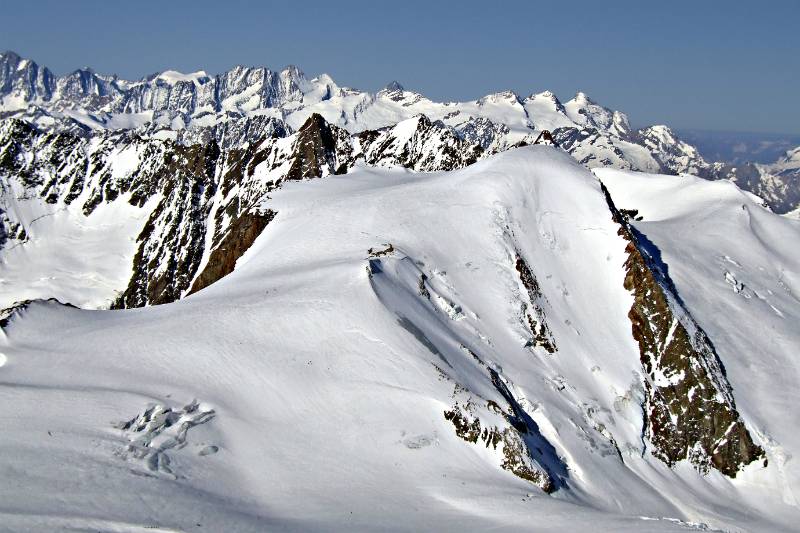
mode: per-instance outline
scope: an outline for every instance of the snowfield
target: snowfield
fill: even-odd
[[[0,530],[205,531],[501,530],[568,531],[793,531],[798,523],[800,432],[797,349],[800,344],[800,221],[771,213],[731,183],[603,169],[590,172],[558,148],[533,146],[513,149],[453,172],[422,173],[360,165],[345,174],[286,184],[263,199],[262,207],[278,213],[228,275],[204,290],[171,304],[119,311],[97,310],[126,284],[124,270],[143,222],[135,212],[89,215],[96,225],[76,235],[77,216],[42,233],[42,254],[24,262],[3,249],[2,285],[27,298],[56,297],[79,308],[41,299],[12,312],[0,324]],[[644,432],[644,373],[629,314],[635,298],[625,286],[626,241],[601,189],[602,180],[618,208],[639,210],[632,223],[659,253],[683,303],[716,347],[745,426],[766,455],[729,478],[713,468],[704,473],[685,460],[671,467],[655,456]],[[118,248],[106,248],[111,259],[86,260],[81,254],[104,249],[101,234]],[[35,280],[63,268],[71,273],[37,288]],[[11,264],[39,265],[41,272],[9,271]]]

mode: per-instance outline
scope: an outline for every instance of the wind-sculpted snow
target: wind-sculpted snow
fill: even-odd
[[[671,176],[602,175],[619,212],[640,212],[630,227],[661,250],[660,262],[639,261],[641,279],[650,278],[689,337],[704,331],[702,365],[691,379],[706,388],[692,392],[663,382],[675,376],[654,351],[653,366],[646,368],[630,314],[641,307],[641,328],[655,328],[662,319],[646,312],[631,276],[631,240],[620,234],[598,180],[563,151],[551,146],[529,146],[490,156],[457,170],[420,173],[364,164],[360,143],[334,126],[315,118],[292,135],[234,151],[220,150],[199,270],[229,271],[228,247],[239,247],[232,273],[169,305],[95,312],[36,300],[12,312],[1,333],[0,412],[4,422],[1,495],[3,523],[17,530],[158,528],[184,530],[522,530],[680,531],[709,528],[743,531],[792,531],[799,517],[794,492],[798,484],[795,393],[799,261],[795,248],[777,244],[798,239],[798,223],[766,211],[732,184]],[[697,412],[680,413],[674,431],[681,444],[695,438],[711,460],[711,468],[697,470],[694,454],[674,455],[651,422],[657,393],[701,407],[732,423],[731,435],[762,450],[766,461],[749,461]],[[263,230],[242,222],[241,213],[270,217]],[[213,419],[195,426],[196,415],[213,410]],[[318,169],[325,179],[308,179]]]

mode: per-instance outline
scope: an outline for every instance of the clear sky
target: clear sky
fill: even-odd
[[[294,63],[310,76],[326,72],[340,85],[375,91],[393,79],[436,100],[474,99],[488,93],[511,88],[523,96],[549,88],[565,101],[580,89],[602,105],[626,111],[635,125],[666,123],[673,127],[800,134],[800,0],[747,1],[733,0],[656,1],[634,0],[461,1],[457,2],[404,0],[384,1],[306,0],[298,2],[194,1],[26,1],[0,2],[3,23],[0,48],[13,50],[61,74],[83,66],[133,79],[161,70],[221,72],[236,64],[282,67]]]

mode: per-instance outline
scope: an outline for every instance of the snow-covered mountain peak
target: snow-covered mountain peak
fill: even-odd
[[[613,111],[612,120],[612,124],[610,130],[618,136],[624,139],[629,139],[632,131],[627,115],[619,111]]]
[[[180,82],[188,82],[201,85],[211,81],[211,79],[206,72],[202,70],[186,74],[172,70],[168,70],[160,73],[155,76],[155,79],[165,82],[168,84],[173,85]]]
[[[330,75],[326,73],[322,73],[314,77],[309,81],[314,84],[325,85],[338,86],[334,80]]]
[[[607,108],[596,103],[592,100],[583,92],[577,92],[575,97],[564,104],[567,115],[576,123],[585,127],[589,127],[604,130],[609,129],[613,123],[613,112]]]
[[[489,94],[481,98],[477,101],[478,105],[494,104],[499,103],[504,103],[517,104],[521,103],[519,96],[513,90],[505,90]]]
[[[561,103],[556,94],[548,90],[536,93],[532,93],[524,100],[529,101],[536,100],[553,102],[555,104],[560,105]]]
[[[394,80],[390,82],[382,89],[382,91],[389,92],[397,92],[395,91],[401,92],[405,91],[405,88],[398,81]]]
[[[581,106],[588,106],[596,103],[584,92],[582,91],[577,91],[573,98],[568,101]]]

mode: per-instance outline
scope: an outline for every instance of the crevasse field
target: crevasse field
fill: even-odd
[[[287,184],[263,201],[277,216],[237,263],[235,271],[204,290],[172,304],[121,311],[94,310],[123,289],[141,222],[134,212],[87,217],[66,213],[43,224],[26,251],[3,250],[0,289],[8,302],[50,295],[86,309],[40,300],[10,314],[0,337],[0,531],[177,531],[528,530],[539,531],[793,531],[800,521],[796,491],[800,486],[797,352],[800,342],[800,221],[773,214],[731,183],[603,169],[588,171],[556,148],[535,146],[510,150],[457,171],[427,174],[359,166],[347,174]],[[601,180],[619,208],[637,209],[641,220],[632,222],[657,249],[684,304],[713,341],[744,422],[768,460],[750,463],[732,479],[713,469],[703,474],[685,460],[671,467],[655,457],[643,432],[642,362],[628,316],[634,297],[625,287],[626,243],[601,191]],[[551,493],[504,468],[505,448],[463,439],[446,413],[471,404],[483,427],[503,428],[510,402],[524,411],[533,448],[525,466],[552,478]],[[558,350],[531,349],[520,303],[528,298],[515,269],[518,256],[528,264],[543,296],[536,304]]]

